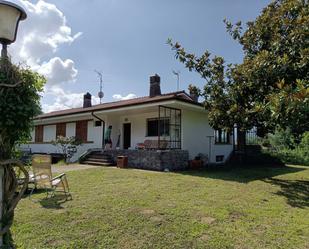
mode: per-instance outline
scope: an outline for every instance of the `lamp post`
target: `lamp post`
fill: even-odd
[[[24,20],[26,19],[27,15],[24,9],[21,7],[13,3],[7,1],[1,0],[0,1],[0,42],[2,45],[1,57],[3,58],[7,58],[8,57],[7,52],[7,46],[12,43],[15,42],[19,23],[19,21]]]
[[[3,59],[3,63],[8,63],[7,46],[12,43],[15,42],[18,28],[19,21],[26,19],[27,15],[23,8],[17,5],[7,1],[0,0],[0,43],[2,44],[1,59]],[[0,165],[0,218],[2,221],[4,209],[3,197],[4,195],[4,167]],[[4,247],[3,242],[3,235],[0,235],[0,248]],[[1,221],[0,228],[1,230],[3,226]],[[4,158],[0,158],[1,161]]]

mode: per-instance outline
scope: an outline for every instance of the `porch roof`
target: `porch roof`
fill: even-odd
[[[149,97],[149,96],[120,101],[112,102],[105,103],[86,108],[75,108],[42,114],[34,118],[34,120],[64,116],[84,113],[98,111],[108,110],[112,109],[116,109],[124,107],[154,103],[158,103],[163,101],[172,100],[176,100],[188,103],[194,105],[202,106],[202,104],[194,101],[191,98],[185,91],[174,92],[160,95],[161,96]]]

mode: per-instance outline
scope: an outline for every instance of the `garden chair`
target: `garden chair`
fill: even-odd
[[[33,175],[30,176],[30,181],[33,181],[34,187],[31,192],[29,198],[31,198],[31,195],[36,188],[42,188],[46,190],[47,197],[54,197],[56,192],[63,192],[68,199],[68,197],[72,198],[72,197],[69,191],[69,187],[67,179],[65,173],[55,177],[52,177],[51,164],[51,155],[41,155],[37,154],[32,156],[32,165]]]

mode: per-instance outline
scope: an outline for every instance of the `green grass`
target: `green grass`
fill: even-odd
[[[301,249],[309,248],[309,168],[292,166],[279,168],[231,169],[215,171],[172,173],[154,172],[129,169],[101,168],[71,172],[67,173],[73,196],[73,201],[62,202],[60,198],[43,200],[44,194],[37,194],[33,197],[39,202],[33,202],[25,197],[17,207],[13,229],[13,236],[18,248],[84,248],[185,248],[233,248],[237,249],[254,248],[294,248]]]

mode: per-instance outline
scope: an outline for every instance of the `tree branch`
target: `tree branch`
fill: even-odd
[[[22,84],[21,80],[20,82],[18,82],[14,84],[10,84],[0,83],[0,87],[5,87],[12,88],[16,87],[21,84]]]

